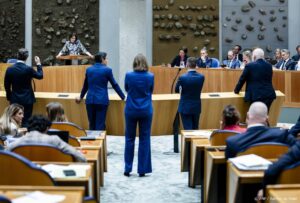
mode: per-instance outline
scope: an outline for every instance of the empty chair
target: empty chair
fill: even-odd
[[[87,136],[86,131],[82,128],[75,124],[70,122],[52,122],[51,128],[60,130],[65,131],[69,131],[69,135],[75,136],[76,137]]]
[[[13,149],[13,153],[14,152],[23,156],[32,161],[54,162],[74,162],[75,158],[70,154],[65,153],[63,152],[59,149],[51,145],[41,144],[42,145],[35,144],[32,144],[28,145],[21,145]]]
[[[289,146],[281,143],[271,142],[267,142],[263,143],[258,143],[248,147],[245,151],[238,153],[238,156],[251,154],[255,154],[262,157],[266,159],[276,159],[288,152],[289,148]]]
[[[80,143],[77,138],[73,136],[69,136],[69,145],[73,146],[74,147],[80,147],[81,146]]]
[[[239,134],[239,132],[228,130],[214,130],[211,135],[210,138],[210,142],[212,146],[219,146],[226,145],[226,139],[231,136],[238,134]]]
[[[6,151],[0,151],[0,172],[1,176],[0,181],[0,185],[18,185],[41,186],[51,186],[55,185],[55,183],[48,173],[27,159],[19,155],[12,152]]]

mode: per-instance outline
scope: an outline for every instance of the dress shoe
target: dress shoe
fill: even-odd
[[[143,173],[139,174],[139,177],[145,177],[145,175],[146,174]]]
[[[130,177],[130,173],[128,172],[124,172],[124,176]]]

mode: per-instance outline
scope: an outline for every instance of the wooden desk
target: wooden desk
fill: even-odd
[[[200,121],[200,129],[212,129],[219,128],[219,118],[221,117],[223,109],[226,105],[231,104],[235,105],[241,114],[241,121],[245,120],[246,113],[248,109],[248,105],[243,100],[244,93],[237,95],[231,92],[219,93],[219,97],[210,96],[210,93],[202,93],[202,111]],[[34,106],[33,111],[34,114],[45,114],[45,106],[50,102],[60,102],[64,107],[65,113],[70,121],[88,130],[88,123],[86,109],[84,102],[80,104],[75,104],[75,97],[79,96],[79,93],[71,93],[67,94],[39,92],[35,93],[37,101]],[[169,135],[173,133],[173,122],[177,111],[180,94],[168,94],[166,95],[160,94],[152,96],[153,110],[152,130],[151,135]],[[115,94],[109,95],[110,100],[110,104],[108,108],[106,121],[107,133],[111,135],[125,135],[125,125],[124,110],[125,102],[120,100],[120,98]],[[275,126],[281,110],[281,106],[284,98],[284,96],[281,92],[277,91],[277,98],[272,104],[269,115],[271,125]],[[8,105],[5,95],[5,91],[0,92],[0,112],[3,112],[4,108]]]
[[[261,185],[263,178],[264,174],[264,170],[254,171],[243,171],[236,168],[233,164],[229,163],[228,162],[227,169],[227,203],[253,202],[256,195],[259,190],[263,186]]]
[[[207,137],[201,135],[201,130],[197,131],[193,130],[182,130],[181,133],[181,172],[186,172],[190,170],[191,160],[191,144],[192,140],[205,139],[207,140]],[[195,132],[199,132],[199,135],[190,135]],[[205,131],[207,131],[206,129]]]
[[[204,180],[203,187],[202,187],[204,191],[204,202],[215,203],[219,203],[226,202],[226,173],[227,175],[226,161],[224,151],[220,151],[218,147],[207,147],[206,149],[205,147],[204,164]]]
[[[10,199],[12,199],[20,197],[25,195],[31,192],[38,191],[40,191],[48,194],[59,195],[65,195],[65,199],[60,203],[81,203],[83,202],[84,192],[84,187],[77,187],[47,186],[0,186],[0,195],[2,195]]]
[[[90,165],[90,169],[88,169],[85,177],[73,177],[71,176],[63,178],[53,178],[58,186],[81,186],[85,187],[85,194],[88,196],[95,197],[97,197],[93,195],[98,193],[96,193],[96,185],[94,185],[94,170],[93,172],[94,167],[92,163],[88,163],[68,162],[56,162],[58,163],[52,162],[33,162],[35,163],[42,166],[42,165],[53,164],[65,166],[70,165],[86,165],[86,164]]]
[[[267,186],[266,191],[266,203],[283,203],[300,202],[300,185],[298,184],[285,184],[283,185],[271,185]]]

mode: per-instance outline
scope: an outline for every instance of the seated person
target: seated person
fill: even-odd
[[[61,103],[57,102],[51,102],[46,105],[47,116],[48,118],[51,122],[68,122],[68,120],[64,112],[64,109]]]
[[[77,37],[77,34],[75,33],[71,33],[69,37],[69,41],[66,41],[66,42],[62,49],[56,57],[57,59],[59,56],[66,55],[81,55],[79,54],[83,53],[93,58],[93,55],[88,52],[87,50]]]
[[[221,129],[224,130],[230,130],[234,131],[241,132],[241,133],[246,131],[246,129],[245,128],[241,128],[238,124],[239,124],[240,117],[240,113],[238,111],[235,106],[231,105],[227,105],[224,109],[223,111],[221,125]]]
[[[229,50],[227,56],[227,60],[223,60],[223,65],[227,65],[225,66],[231,69],[236,69],[240,68],[241,64],[241,61],[240,61],[234,57],[233,51],[231,50]]]
[[[281,50],[281,49],[277,48],[275,49],[274,58],[277,62],[278,63],[281,59],[282,61]]]
[[[174,66],[181,67],[186,67],[187,57],[188,59],[187,52],[188,51],[187,48],[182,48],[180,49],[179,50],[179,54],[173,59],[171,63],[171,67],[176,67]]]
[[[243,70],[247,64],[251,62],[252,60],[251,61],[252,57],[252,52],[251,50],[247,50],[245,51],[244,51],[242,55],[243,57],[243,61],[240,66],[241,69]]]
[[[45,117],[41,115],[34,115],[29,119],[28,128],[28,133],[24,136],[20,138],[12,143],[8,145],[8,150],[12,151],[12,150],[20,145],[29,144],[47,144],[52,145],[57,148],[61,150],[62,152],[70,154],[75,157],[76,161],[81,162],[86,162],[86,160],[82,153],[81,153],[71,146],[60,139],[58,136],[48,135],[46,133],[50,127],[51,126],[51,122]]]
[[[241,53],[240,53],[242,49],[243,48],[239,45],[235,45],[232,50],[233,50],[234,58],[237,60],[242,61],[243,59],[243,57]]]
[[[6,107],[2,116],[0,119],[0,134],[12,135],[14,136],[25,131],[21,128],[22,122],[24,115],[24,107],[18,104],[12,104],[7,107]]]
[[[200,51],[200,59],[199,57],[196,64],[197,66],[197,68],[208,68],[213,67],[212,60],[212,58],[209,58],[208,55],[206,48],[202,48]]]
[[[299,44],[296,48],[297,54],[292,57],[293,60],[296,61],[300,61],[300,46]]]
[[[282,49],[281,52],[282,59],[277,63],[275,65],[276,68],[282,70],[295,70],[295,65],[296,65],[295,61],[290,58],[290,51],[286,49]]]
[[[226,144],[227,146],[225,152],[225,156],[227,159],[230,158],[235,157],[238,153],[243,151],[253,144],[265,142],[276,142],[286,144],[290,146],[296,143],[296,138],[292,135],[289,134],[287,130],[283,129],[275,128],[270,128],[268,125],[268,108],[264,103],[260,102],[255,102],[251,104],[251,105],[247,114],[246,123],[247,121],[247,131],[243,133],[230,137],[226,139]]]

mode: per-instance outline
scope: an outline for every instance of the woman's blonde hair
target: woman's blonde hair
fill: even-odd
[[[12,134],[11,129],[11,123],[15,124],[17,127],[18,128],[22,127],[20,126],[22,125],[18,123],[13,119],[13,115],[14,117],[21,109],[24,113],[24,107],[20,105],[15,103],[10,105],[5,108],[3,113],[0,119],[0,133],[3,134]]]
[[[57,102],[51,102],[46,105],[46,109],[48,118],[51,122],[66,122],[68,121],[66,116],[64,112],[64,109],[61,103]]]
[[[133,64],[133,70],[136,71],[142,71],[140,72],[144,71],[147,72],[149,69],[146,57],[142,54],[138,54],[134,59]]]

